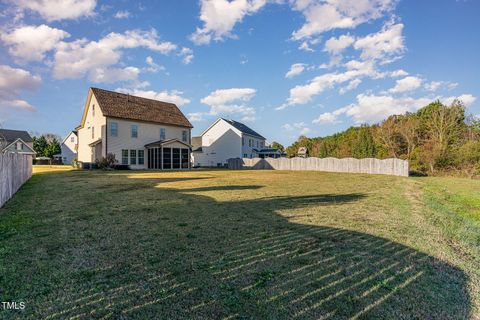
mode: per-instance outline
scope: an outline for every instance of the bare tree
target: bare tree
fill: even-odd
[[[408,116],[399,121],[397,129],[399,134],[402,138],[406,145],[407,159],[410,160],[413,152],[416,146],[418,145],[420,136],[419,137],[419,133],[420,121],[416,118],[412,116]]]
[[[460,135],[462,131],[462,126],[464,119],[464,105],[456,99],[450,107],[441,104],[436,108],[432,109],[426,122],[427,135],[432,142],[433,143],[437,144],[437,147],[442,153],[446,151],[448,145],[456,140]]]
[[[377,127],[375,137],[378,143],[384,147],[388,152],[390,156],[397,158],[399,154],[400,145],[398,127],[397,129],[396,116],[390,117]]]

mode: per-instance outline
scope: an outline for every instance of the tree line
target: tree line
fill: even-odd
[[[33,148],[36,153],[36,157],[46,157],[53,158],[53,155],[59,154],[61,153],[61,149],[59,140],[57,136],[52,134],[42,134],[42,135],[33,137]]]
[[[363,124],[329,136],[312,138],[301,136],[290,146],[286,148],[287,156],[294,157],[300,147],[307,147],[310,156],[321,157],[333,157],[342,158],[346,157],[363,158],[371,157],[380,159],[393,157],[408,160],[412,171],[424,174],[457,173],[469,176],[480,175],[480,119],[465,113],[465,107],[461,101],[456,100],[448,106],[436,101],[418,110],[417,112],[391,116],[382,122],[374,125]]]

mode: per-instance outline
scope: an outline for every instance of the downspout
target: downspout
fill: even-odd
[[[106,121],[105,138],[105,158],[107,158],[108,152],[108,119],[106,116]]]

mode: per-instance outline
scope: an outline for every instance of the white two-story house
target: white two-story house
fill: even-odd
[[[63,140],[60,146],[61,148],[61,153],[60,157],[62,161],[63,164],[71,164],[73,160],[77,158],[77,145],[78,141],[77,132],[75,131],[71,131]]]
[[[78,160],[80,165],[94,163],[109,154],[113,154],[119,164],[129,165],[133,169],[190,169],[191,135],[192,125],[175,104],[90,87],[82,118],[81,123],[76,129],[78,138]]]
[[[258,152],[264,148],[266,139],[261,135],[244,124],[236,121],[219,118],[198,137],[194,137],[194,148],[192,153],[193,163],[196,166],[206,166],[210,167],[225,166],[229,158],[252,158],[258,156]]]

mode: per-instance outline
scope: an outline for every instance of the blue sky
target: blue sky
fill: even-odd
[[[414,111],[437,98],[448,104],[456,98],[462,99],[470,113],[480,115],[479,85],[480,64],[478,60],[480,49],[480,2],[475,0],[282,0],[121,1],[81,0],[7,0],[0,3],[0,126],[40,133],[50,132],[63,136],[79,124],[88,88],[92,86],[125,92],[177,103],[194,125],[194,134],[198,134],[219,116],[244,122],[271,140],[290,145],[300,134],[315,136],[331,134],[353,125],[377,122],[392,114]]]

